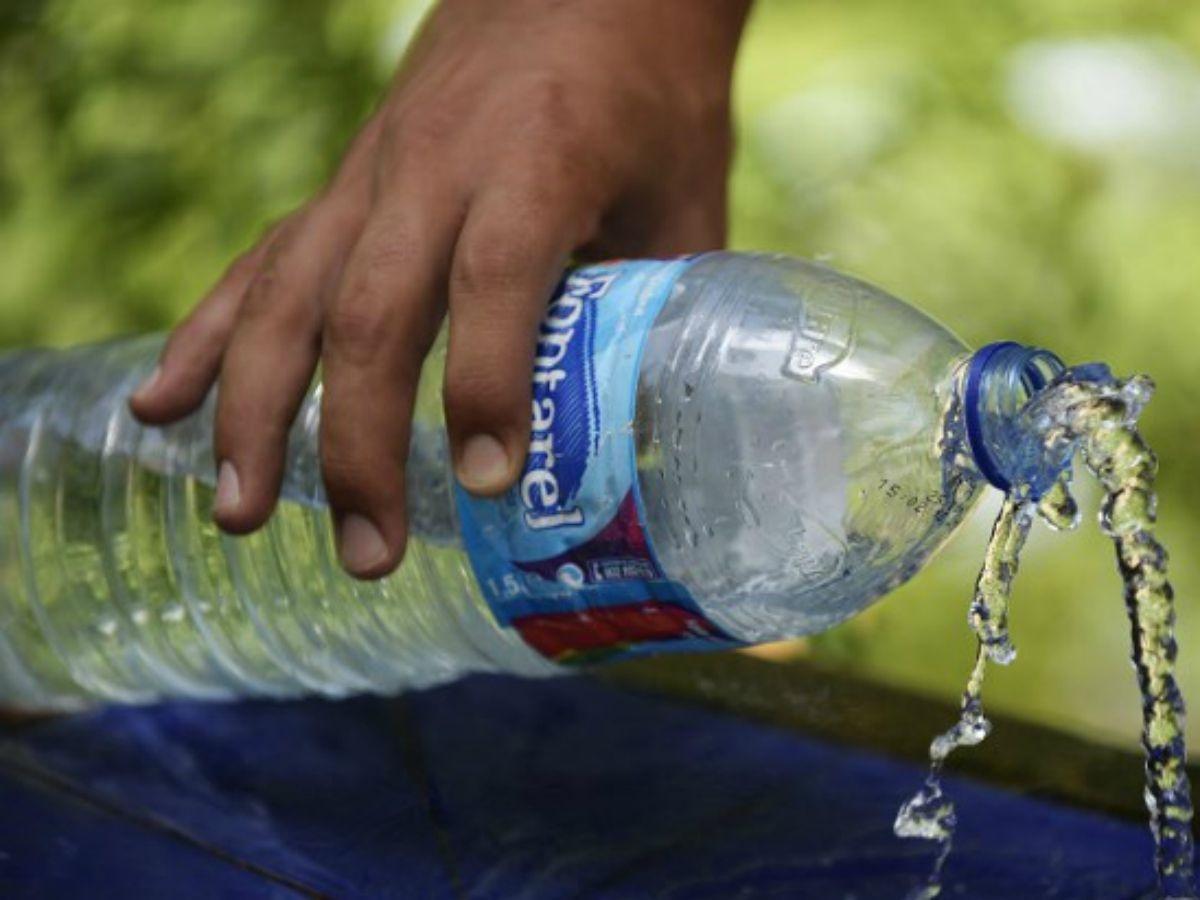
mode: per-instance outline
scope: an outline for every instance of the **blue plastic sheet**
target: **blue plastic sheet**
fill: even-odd
[[[146,709],[114,708],[42,723],[0,740],[0,883],[5,897],[332,896],[354,898],[756,898],[899,898],[926,875],[935,850],[923,842],[900,841],[890,833],[895,809],[925,774],[919,766],[659,698],[632,694],[583,678],[535,682],[478,676],[448,687],[391,700],[366,698],[337,703],[172,704]],[[945,896],[979,898],[1133,898],[1151,886],[1151,844],[1144,826],[950,777],[947,785],[959,805],[960,832],[947,872]]]

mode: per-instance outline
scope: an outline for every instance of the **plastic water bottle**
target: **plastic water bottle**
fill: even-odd
[[[229,538],[211,524],[215,466],[211,451],[212,399],[191,418],[165,429],[143,428],[127,412],[126,397],[154,365],[162,338],[123,340],[62,351],[34,350],[0,356],[0,702],[63,709],[96,699],[136,702],[172,695],[214,698],[387,691],[435,684],[475,670],[551,675],[590,662],[663,651],[726,648],[822,631],[851,616],[913,574],[948,537],[989,480],[1003,488],[1020,468],[1023,483],[1051,480],[1062,465],[1011,431],[1015,411],[1062,365],[1049,353],[1008,343],[973,353],[930,317],[879,290],[815,264],[777,256],[714,253],[679,260],[615,262],[569,272],[546,310],[533,375],[530,449],[521,482],[498,500],[473,499],[453,483],[440,410],[444,341],[432,352],[421,382],[408,470],[411,537],[399,571],[376,583],[357,583],[338,568],[319,470],[317,431],[320,387],[307,399],[292,429],[281,504],[266,528],[247,538]]]

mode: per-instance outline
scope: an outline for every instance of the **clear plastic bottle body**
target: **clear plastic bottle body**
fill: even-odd
[[[638,405],[639,477],[652,542],[666,571],[686,584],[709,618],[749,644],[822,631],[851,616],[912,575],[947,538],[979,495],[981,485],[961,447],[957,404],[969,351],[956,337],[921,312],[878,289],[813,263],[786,257],[723,253],[706,255],[683,274],[674,297],[659,315],[643,359]]]
[[[499,670],[529,675],[562,672],[497,623],[480,593],[459,536],[444,436],[440,386],[444,341],[431,354],[419,394],[408,470],[411,538],[399,571],[378,582],[356,583],[338,569],[319,473],[316,437],[320,387],[310,393],[293,427],[279,510],[263,530],[247,538],[226,537],[212,526],[211,399],[198,413],[167,429],[142,429],[127,412],[126,395],[153,366],[161,339],[147,338],[58,351],[37,351],[0,357],[0,701],[61,709],[95,698],[135,702],[173,695],[215,698],[397,690],[443,682],[470,671]],[[894,298],[819,266],[779,257],[708,254],[688,268],[651,330],[641,364],[635,427],[640,485],[651,539],[667,574],[685,584],[710,619],[747,643],[809,633],[842,621],[912,574],[946,538],[978,494],[978,481],[946,447],[965,348],[940,326]]]
[[[506,671],[535,676],[558,671],[510,632],[497,627],[478,590],[458,537],[442,424],[439,376],[422,379],[409,470],[412,532],[405,560],[395,574],[377,582],[357,582],[340,571],[320,481],[317,448],[319,386],[307,397],[292,431],[280,505],[266,528],[247,538],[229,538],[213,526],[212,396],[198,413],[167,429],[142,428],[127,412],[127,394],[153,367],[162,339],[155,337],[55,351],[14,354],[0,359],[0,701],[31,707],[68,708],[95,698],[141,703],[167,696],[214,698],[393,691],[444,682],[471,671]],[[429,371],[440,370],[445,342],[439,342],[428,362]]]

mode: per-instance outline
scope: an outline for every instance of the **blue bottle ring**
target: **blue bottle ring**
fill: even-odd
[[[991,485],[1006,493],[1011,490],[1013,484],[1001,473],[1001,466],[988,449],[983,433],[983,424],[980,409],[982,384],[990,362],[998,352],[1011,348],[1020,348],[1021,344],[1011,341],[1002,341],[985,345],[972,356],[969,366],[964,394],[964,415],[968,445],[979,471]],[[1037,390],[1046,385],[1040,374],[1036,372]]]

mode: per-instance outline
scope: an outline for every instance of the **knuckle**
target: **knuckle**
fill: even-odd
[[[276,295],[280,292],[281,277],[277,266],[273,263],[260,268],[247,285],[242,303],[241,314],[245,319],[257,319],[266,314],[271,308]]]
[[[357,360],[371,359],[390,343],[395,304],[390,296],[399,277],[412,265],[417,264],[411,242],[405,238],[399,229],[377,222],[372,229],[387,234],[387,240],[376,236],[360,243],[342,289],[324,316],[324,337],[336,352]]]
[[[304,209],[295,211],[267,226],[253,246],[236,257],[226,269],[226,277],[249,277],[277,252],[282,241],[296,230],[303,221]]]
[[[266,251],[266,245],[269,241],[269,237],[264,239],[250,249],[242,253],[230,262],[222,275],[222,280],[232,280],[252,275],[253,271],[258,265],[263,255]]]
[[[239,314],[243,324],[264,324],[273,329],[290,334],[312,328],[313,307],[306,299],[306,288],[292,272],[285,256],[261,268],[248,287]]]
[[[334,351],[353,362],[363,362],[376,358],[389,342],[389,337],[385,312],[372,296],[360,290],[344,294],[327,313],[324,324],[324,338]]]
[[[527,241],[510,231],[505,233],[492,225],[480,230],[464,243],[455,255],[450,278],[451,292],[461,296],[477,296],[483,294],[507,294],[521,286],[534,258]]]

